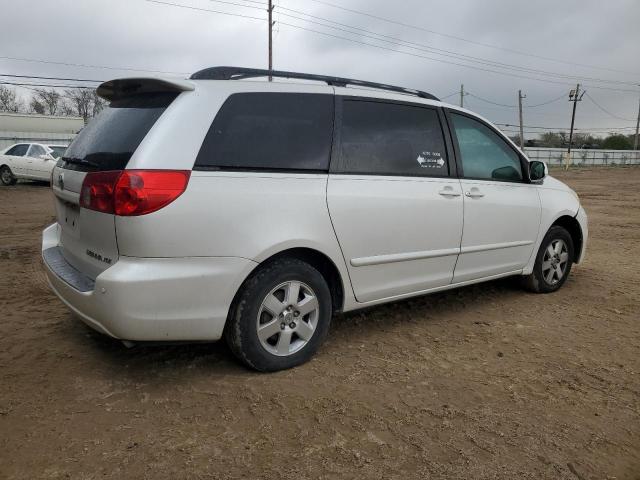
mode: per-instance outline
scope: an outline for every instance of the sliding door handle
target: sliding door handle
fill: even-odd
[[[471,198],[480,198],[485,196],[484,193],[480,192],[477,188],[473,188],[469,191],[465,192],[465,196]]]
[[[456,191],[451,187],[444,187],[438,192],[441,196],[448,197],[457,197],[461,195],[462,194]]]

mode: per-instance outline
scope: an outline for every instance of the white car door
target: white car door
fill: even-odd
[[[44,146],[37,144],[31,144],[27,155],[32,178],[36,179],[49,181],[51,177],[51,173],[56,162]]]
[[[23,178],[27,176],[27,168],[26,155],[29,148],[29,144],[18,144],[15,145],[5,152],[6,161],[14,176],[19,178]]]
[[[480,120],[465,114],[448,111],[457,155],[459,173],[464,194],[464,225],[460,255],[455,270],[453,282],[456,283],[520,271],[529,261],[540,228],[541,206],[536,186],[528,182],[527,162],[502,136]]]
[[[369,302],[423,291],[450,284],[460,245],[463,203],[459,180],[450,174],[452,164],[443,131],[444,117],[436,108],[412,104],[346,97],[337,101],[337,123],[331,172],[328,179],[327,198],[330,215],[345,259],[356,298],[360,302]]]

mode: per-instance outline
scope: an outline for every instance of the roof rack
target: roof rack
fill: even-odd
[[[191,75],[190,79],[199,80],[235,80],[267,76],[280,78],[299,79],[326,82],[328,85],[342,87],[349,85],[359,86],[390,91],[407,94],[415,95],[422,98],[439,101],[439,99],[433,95],[423,91],[390,85],[346,78],[284,71],[225,66],[219,66],[201,70]]]

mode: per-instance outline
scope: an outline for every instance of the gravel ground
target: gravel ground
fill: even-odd
[[[549,295],[525,294],[511,278],[335,317],[328,341],[310,363],[290,371],[259,375],[238,365],[224,344],[125,348],[121,344],[90,331],[48,291],[39,254],[41,229],[53,220],[51,194],[47,186],[25,183],[0,190],[0,479],[242,478],[313,479],[355,478],[548,479],[640,479],[640,167],[557,172],[557,176],[577,190],[589,214],[591,233],[586,262],[574,269],[564,289]]]

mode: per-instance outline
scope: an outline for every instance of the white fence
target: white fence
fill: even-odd
[[[629,165],[640,164],[640,151],[620,150],[572,149],[571,156],[570,165],[579,166],[584,166]],[[550,166],[557,166],[564,165],[566,152],[566,148],[524,148],[525,152],[530,160],[536,160],[545,162]]]
[[[76,135],[77,134],[63,133],[48,133],[26,132],[14,132],[0,131],[0,151],[16,143],[37,143],[57,145],[69,145]]]

